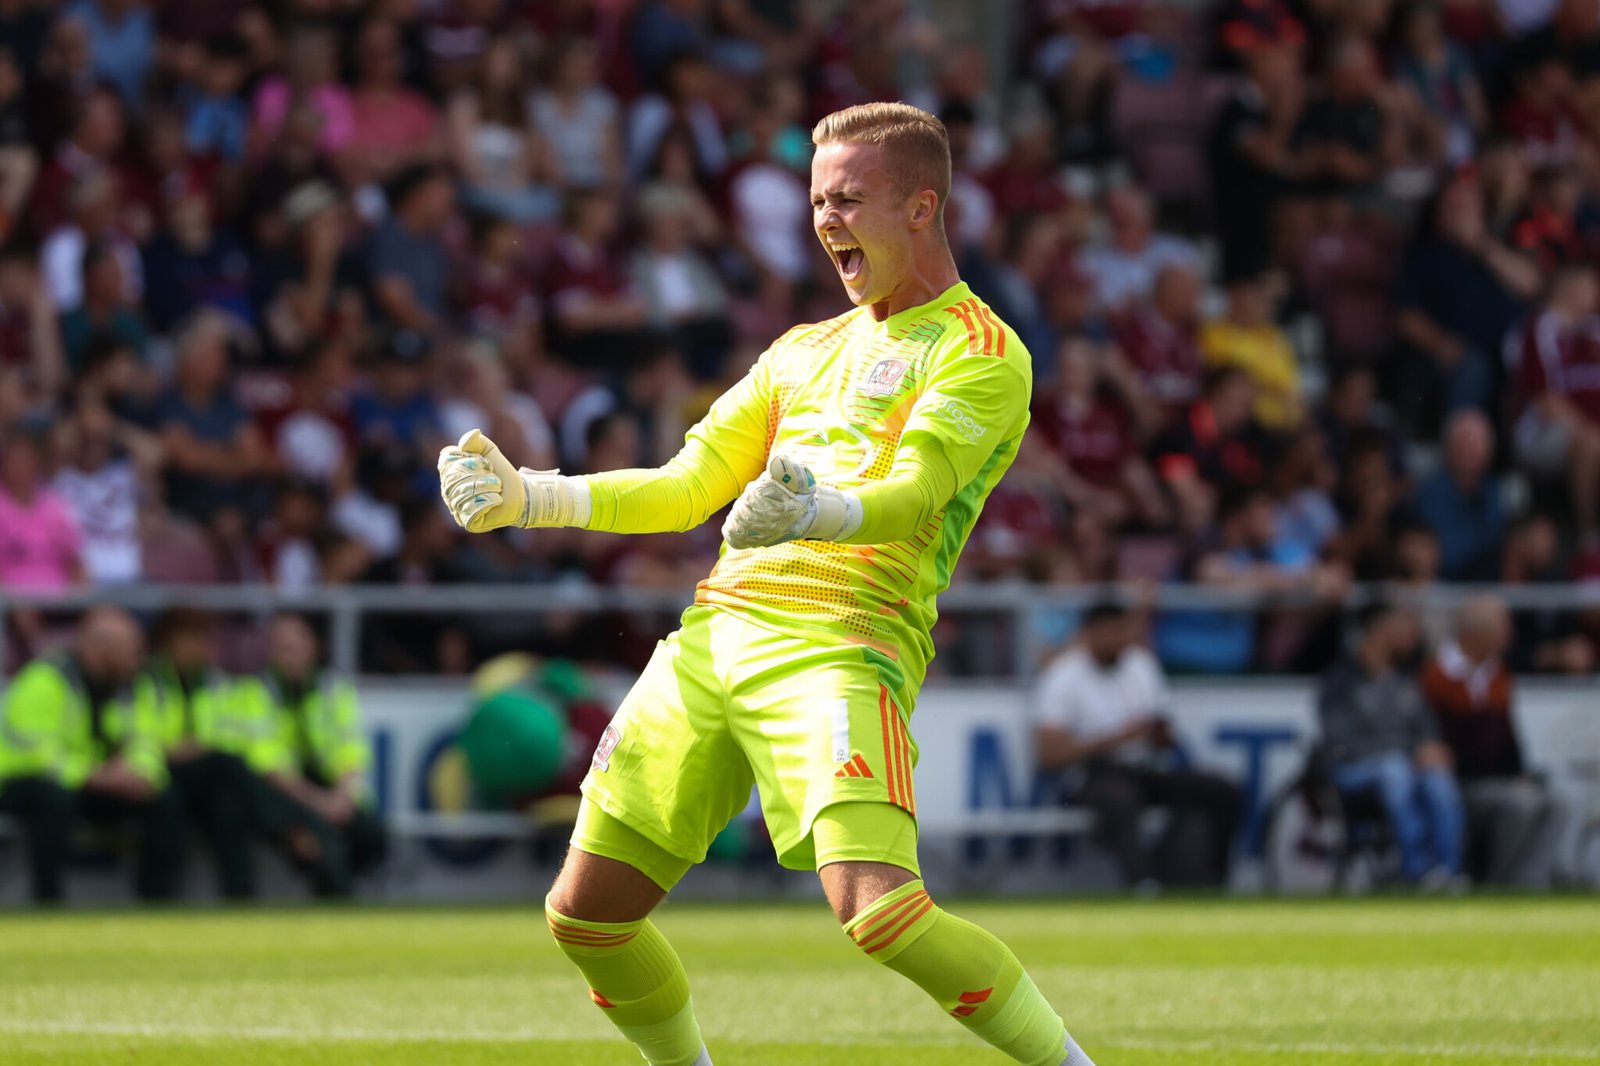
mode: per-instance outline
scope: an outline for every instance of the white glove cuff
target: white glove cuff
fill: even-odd
[[[518,471],[525,490],[525,504],[517,524],[523,527],[542,527],[587,526],[592,508],[589,486],[580,478],[563,476],[555,471],[537,471],[523,468]]]
[[[823,485],[817,485],[814,498],[815,509],[804,529],[799,534],[799,538],[830,541],[837,541],[854,534],[861,526],[863,519],[862,505],[856,494]]]

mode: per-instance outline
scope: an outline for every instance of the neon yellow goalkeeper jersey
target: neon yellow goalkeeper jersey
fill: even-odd
[[[796,327],[781,337],[689,433],[683,453],[658,471],[627,471],[588,476],[593,508],[588,528],[628,532],[691,527],[731,500],[764,470],[770,453],[788,454],[807,464],[819,482],[863,492],[865,522],[851,540],[866,541],[877,532],[893,532],[873,544],[803,540],[748,550],[725,548],[713,572],[698,586],[696,602],[735,612],[764,628],[825,641],[855,643],[880,653],[904,697],[912,697],[926,674],[938,593],[944,589],[987,495],[1012,462],[1028,422],[1031,375],[1030,357],[1015,333],[961,282],[928,303],[877,322],[861,307],[826,322]],[[911,479],[893,500],[876,500],[871,487],[922,469],[940,476]]]

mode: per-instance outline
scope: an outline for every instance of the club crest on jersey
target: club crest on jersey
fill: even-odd
[[[869,373],[866,382],[860,389],[863,394],[872,397],[887,396],[894,392],[908,369],[908,361],[898,358],[886,358],[875,364]]]
[[[591,764],[594,769],[606,772],[609,768],[609,761],[620,740],[620,735],[615,724],[608,724],[603,733],[594,752]]]

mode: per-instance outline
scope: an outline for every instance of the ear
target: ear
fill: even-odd
[[[931,224],[937,216],[939,203],[937,194],[932,189],[923,189],[913,195],[911,206],[910,225],[913,231],[919,230]]]

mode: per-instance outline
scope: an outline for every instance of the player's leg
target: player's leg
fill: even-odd
[[[752,780],[749,767],[728,731],[726,697],[716,685],[709,618],[691,611],[682,629],[661,645],[605,733],[583,786],[585,797],[566,862],[545,904],[553,938],[584,975],[593,1001],[654,1066],[706,1066],[710,1063],[694,1016],[687,977],[679,958],[647,915],[691,866],[703,858],[712,839],[748,800]]]
[[[1092,1061],[1073,1041],[1062,1020],[1003,942],[978,926],[943,910],[931,899],[915,870],[916,826],[910,813],[887,803],[850,802],[827,808],[814,822],[813,835],[823,887],[847,935],[866,955],[917,984],[951,1017],[987,1043],[1029,1066],[1092,1066]]]

